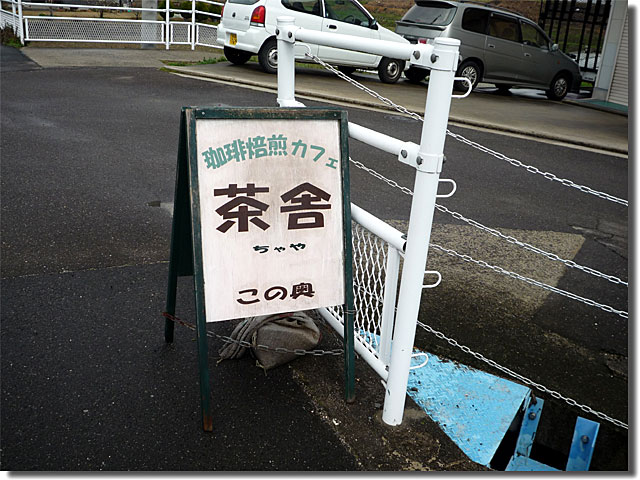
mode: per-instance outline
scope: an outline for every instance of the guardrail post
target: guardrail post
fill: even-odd
[[[191,50],[195,50],[196,36],[195,12],[196,8],[196,0],[192,0],[192,7],[191,28]]]
[[[170,0],[165,0],[166,4],[165,5],[165,49],[169,51],[170,45]]]
[[[382,318],[381,325],[379,354],[381,359],[385,365],[389,365],[390,361],[391,345],[395,315],[400,261],[400,252],[389,244],[387,254],[383,303],[381,317]]]
[[[397,315],[383,412],[383,421],[390,425],[398,425],[402,423],[411,358],[420,304],[439,179],[443,161],[443,152],[455,73],[457,66],[459,40],[436,38],[430,59],[431,69],[420,147],[416,162],[416,175],[400,289]],[[420,51],[415,51],[414,55],[420,56]]]
[[[278,55],[277,74],[277,81],[278,89],[277,102],[280,107],[302,107],[305,105],[295,100],[295,32],[297,29],[294,17],[288,16],[281,16],[277,18],[277,26],[276,30]]]
[[[18,16],[19,22],[18,31],[18,35],[22,44],[25,45],[24,23],[22,5],[22,0],[18,0]]]

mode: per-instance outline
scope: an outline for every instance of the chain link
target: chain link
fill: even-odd
[[[524,168],[527,172],[540,175],[549,180],[558,182],[565,186],[574,188],[584,193],[590,194],[609,201],[623,205],[628,207],[628,200],[622,199],[606,193],[591,188],[586,186],[577,184],[570,180],[561,178],[549,172],[544,172],[540,170],[535,166],[527,165],[520,161],[507,156],[466,138],[461,135],[453,133],[448,130],[447,134],[453,138],[469,146],[492,156],[496,158],[507,162],[514,166]]]
[[[217,334],[215,332],[207,331],[207,337],[216,338],[221,340],[225,343],[232,343],[249,349],[254,348],[262,350],[271,351],[278,353],[289,353],[301,356],[305,355],[318,356],[328,355],[335,356],[339,356],[343,355],[344,351],[343,349],[324,350],[320,349],[311,350],[295,349],[289,349],[282,347],[273,347],[261,344],[254,345],[250,342],[234,339],[230,337]],[[193,323],[183,320],[167,312],[163,312],[162,315],[175,323],[186,327],[195,331],[196,327]]]
[[[538,281],[504,269],[498,266],[491,265],[484,261],[474,259],[468,255],[458,253],[454,250],[448,249],[437,244],[431,243],[430,246],[448,255],[459,258],[467,262],[474,263],[485,268],[491,269],[496,272],[525,282],[538,287],[580,302],[590,306],[598,308],[606,312],[615,314],[623,318],[628,319],[628,312],[615,309],[613,307],[594,301]]]
[[[578,264],[571,260],[564,259],[553,253],[547,252],[526,242],[522,242],[512,236],[506,235],[495,229],[486,226],[474,220],[465,217],[460,213],[450,210],[442,205],[436,204],[435,208],[441,212],[450,214],[455,218],[508,242],[519,246],[533,252],[541,255],[553,261],[560,262],[569,267],[577,269],[596,277],[605,279],[612,283],[628,286],[628,282],[622,280],[614,276],[605,274],[589,267]]]
[[[483,362],[495,368],[529,386],[534,388],[539,391],[546,393],[556,399],[561,400],[573,407],[578,407],[583,411],[615,425],[628,430],[628,424],[613,418],[586,405],[580,404],[573,399],[564,396],[558,392],[550,389],[501,365],[464,345],[459,344],[456,340],[448,337],[444,334],[423,323],[418,321],[418,325],[431,334]]]
[[[350,157],[349,159],[356,167],[365,171],[374,177],[386,183],[392,187],[398,189],[404,193],[411,196],[414,194],[409,188],[402,186],[395,181],[387,178],[383,175],[373,169],[366,166],[360,161],[354,160]]]
[[[569,267],[578,269],[593,276],[605,279],[613,283],[628,286],[628,283],[614,276],[608,275],[591,268],[576,263],[570,260],[563,259],[555,254],[545,251],[527,243],[519,241],[514,237],[506,235],[496,230],[486,226],[474,220],[468,218],[457,212],[450,210],[442,205],[436,204],[435,208],[444,213],[448,213],[457,219],[486,232],[503,239],[510,243],[514,244],[531,251],[544,256],[549,259],[554,261],[558,261]],[[408,188],[400,185],[396,182],[385,177],[377,171],[365,166],[362,162],[356,161],[350,158],[350,161],[357,167],[367,172],[376,178],[399,190],[408,195],[413,195],[413,192]]]
[[[544,172],[534,166],[527,165],[522,162],[495,151],[476,142],[470,140],[459,134],[454,133],[447,129],[446,133],[453,138],[469,146],[492,156],[496,158],[507,162],[514,166],[524,168],[527,172],[541,175],[546,179],[558,182],[565,186],[574,188],[584,193],[590,194],[606,200],[626,206],[628,206],[628,200],[622,199],[586,186],[577,184],[570,180],[561,178],[550,172]],[[418,114],[410,111],[406,108],[379,94],[346,75],[307,51],[305,55],[321,65],[325,68],[351,84],[399,112],[411,117],[419,121],[423,122],[424,118]]]

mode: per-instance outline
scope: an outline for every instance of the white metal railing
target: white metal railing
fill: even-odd
[[[190,45],[193,50],[198,45],[210,47],[222,48],[217,42],[217,25],[202,22],[202,16],[215,22],[221,17],[219,13],[199,9],[203,5],[223,7],[224,3],[210,0],[191,0],[191,10],[171,8],[171,2],[166,0],[164,8],[150,8],[127,6],[112,6],[98,3],[92,4],[54,3],[31,2],[19,0],[6,0],[0,7],[0,29],[9,26],[16,32],[23,44],[28,41],[114,43],[164,44],[167,50],[172,44]],[[117,15],[122,18],[103,18],[104,15]],[[76,16],[69,16],[69,12],[76,10]],[[6,4],[11,4],[11,10],[5,9]],[[101,13],[99,17],[94,16],[96,11]],[[183,16],[182,20],[178,19],[177,14]],[[132,18],[124,18],[125,14]],[[48,15],[41,12],[48,11]]]
[[[562,400],[569,406],[579,408],[584,411],[624,429],[628,429],[628,424],[574,400],[525,377],[472,350],[423,323],[418,321],[420,327],[439,338],[523,383],[543,393],[548,393],[554,398]],[[617,284],[628,286],[628,282],[623,281],[618,278],[561,258],[554,254],[550,253],[489,228],[437,204],[435,206],[439,211],[448,213],[458,219],[509,242],[544,256],[550,260],[563,262],[568,267],[576,268],[584,272]],[[627,318],[627,313],[582,297],[578,298],[569,292],[559,291],[553,287],[505,270],[471,258],[435,244],[430,244],[434,248],[465,261],[469,261],[502,274],[569,297],[595,307]],[[422,122],[423,118],[377,93],[352,79],[312,54],[305,54],[329,71],[402,113],[406,114]],[[628,207],[628,202],[567,180],[545,173],[545,178],[560,181],[563,185],[573,187],[579,190]],[[351,163],[376,178],[408,195],[414,195],[410,188],[401,185],[357,161],[350,159]],[[515,166],[524,166],[528,173],[542,173],[533,167],[526,166],[520,162],[506,157],[478,144],[472,147],[508,161],[513,160]],[[469,142],[448,131],[447,134],[464,143]],[[454,187],[451,193],[437,197],[449,197],[455,192],[455,182],[451,181]],[[437,286],[441,277],[437,272],[424,272],[438,274],[438,281],[429,287]],[[452,98],[464,98],[469,92],[462,96],[452,96]],[[421,364],[411,368],[421,368]]]
[[[417,169],[406,243],[401,236],[370,215],[352,206],[352,217],[369,220],[368,231],[379,229],[386,240],[388,257],[384,260],[387,275],[399,270],[400,251],[405,250],[405,261],[402,271],[394,325],[384,321],[382,310],[378,315],[383,319],[378,323],[370,323],[361,331],[356,327],[356,348],[386,382],[383,422],[398,426],[402,421],[420,301],[422,290],[427,287],[423,285],[439,179],[444,157],[443,152],[455,72],[457,67],[459,40],[439,38],[432,44],[411,44],[358,38],[332,33],[307,30],[296,26],[292,17],[278,17],[276,33],[278,48],[278,105],[292,107],[305,106],[295,99],[295,63],[294,46],[296,41],[359,51],[406,61],[431,71],[425,109],[431,113],[423,125],[420,143],[404,142],[357,125],[349,124],[349,134],[358,140],[396,155],[398,160]],[[368,282],[363,285],[359,280],[367,275],[359,272],[358,262],[372,253],[365,250],[359,252],[354,245],[355,293],[371,303],[355,307],[360,315],[376,310],[380,302],[388,318],[392,318],[395,305],[396,284],[388,279],[381,288],[371,289]],[[324,310],[320,312],[341,332],[340,313]],[[393,350],[389,345],[393,329]],[[397,260],[389,260],[395,254]],[[372,272],[370,279],[378,273]],[[375,269],[375,262],[369,268]]]
[[[356,205],[351,203],[351,212],[353,223],[352,233],[355,318],[354,322],[355,338],[355,350],[378,374],[386,382],[388,378],[398,283],[401,259],[405,242],[402,233]],[[342,335],[344,328],[342,307],[318,309],[320,313],[334,329]]]

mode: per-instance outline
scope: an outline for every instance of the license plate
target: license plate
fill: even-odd
[[[237,43],[237,34],[231,32],[229,40],[230,45],[236,45]]]

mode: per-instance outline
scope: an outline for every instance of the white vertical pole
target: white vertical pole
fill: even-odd
[[[18,32],[16,17],[17,17],[16,4],[15,0],[11,0],[12,16],[12,27],[13,31],[17,34],[17,30]]]
[[[20,40],[23,45],[25,44],[25,38],[23,20],[22,0],[18,0],[18,8],[19,26],[18,33]]]
[[[277,81],[278,89],[277,102],[280,107],[302,107],[305,105],[295,100],[295,55],[294,51],[295,43],[295,31],[297,30],[294,17],[288,16],[279,16],[277,19],[277,26],[276,30],[278,55],[277,66]]]
[[[165,8],[165,49],[169,51],[170,39],[170,0],[165,0],[166,3]]]
[[[385,365],[389,365],[390,361],[391,345],[395,315],[395,311],[399,273],[400,255],[397,249],[390,245],[388,245],[383,304],[381,318],[382,316],[379,355]]]
[[[431,59],[431,69],[420,148],[417,160],[415,182],[401,282],[398,306],[383,413],[383,421],[390,425],[402,424],[411,357],[422,291],[439,177],[442,168],[443,152],[455,71],[457,66],[459,40],[436,38]]]
[[[192,8],[191,29],[191,50],[195,50],[196,36],[195,14],[196,6],[196,0],[192,0]]]

